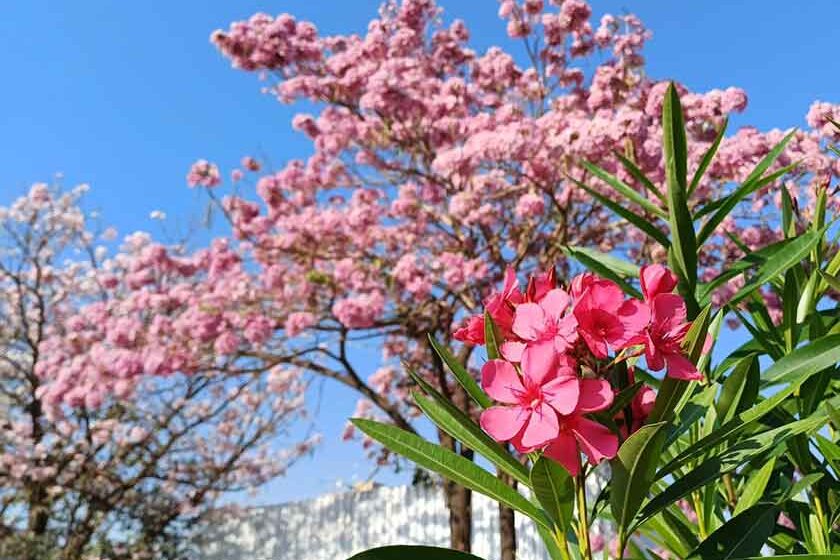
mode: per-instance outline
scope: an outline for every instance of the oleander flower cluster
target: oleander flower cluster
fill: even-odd
[[[610,427],[593,418],[592,413],[604,414],[609,410],[619,389],[614,385],[613,366],[623,362],[627,367],[629,383],[633,384],[635,363],[643,356],[646,367],[652,371],[665,370],[667,376],[685,380],[698,380],[702,376],[685,354],[682,344],[690,327],[683,298],[674,292],[677,282],[675,275],[662,265],[655,264],[641,268],[640,281],[643,299],[627,297],[616,283],[589,273],[576,276],[567,288],[560,287],[553,271],[532,276],[525,290],[520,290],[514,271],[508,270],[503,288],[485,300],[485,308],[494,325],[500,357],[486,362],[480,371],[483,390],[498,404],[483,411],[480,421],[482,428],[497,441],[510,443],[521,453],[540,451],[562,465],[574,476],[580,471],[580,452],[584,453],[592,465],[616,455],[620,439],[641,426],[654,404],[655,394],[652,388],[644,386],[634,396],[628,410],[617,411]],[[454,333],[455,338],[470,344],[485,344],[485,316],[474,316]]]

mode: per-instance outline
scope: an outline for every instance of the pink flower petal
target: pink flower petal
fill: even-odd
[[[638,338],[641,333],[647,328],[651,321],[651,312],[649,306],[639,300],[631,299],[624,302],[619,309],[617,315],[619,320],[624,328],[624,332],[615,343],[618,345],[627,344],[632,340]]]
[[[540,307],[544,310],[545,314],[556,321],[560,319],[568,307],[570,302],[570,297],[564,290],[557,288],[551,290],[543,297],[539,303]]]
[[[521,361],[523,351],[526,347],[526,344],[522,342],[512,341],[506,341],[499,348],[501,355],[508,361],[517,363]]]
[[[608,356],[608,347],[606,341],[602,338],[595,336],[588,331],[582,329],[579,333],[590,350],[594,354],[596,358],[603,359]]]
[[[674,353],[665,355],[665,359],[667,366],[667,376],[670,377],[683,380],[702,380],[702,375],[690,361],[683,355]]]
[[[545,329],[545,315],[543,310],[538,304],[532,303],[524,303],[516,307],[512,330],[516,335],[525,340],[534,341],[539,339],[542,335]]]
[[[521,363],[523,374],[531,383],[541,386],[545,379],[554,368],[556,357],[553,340],[550,339],[539,342],[528,344],[522,354]]]
[[[573,376],[564,376],[553,379],[542,386],[542,392],[545,399],[558,413],[565,415],[569,415],[574,412],[578,405],[580,392],[580,382],[578,378]]]
[[[591,307],[614,311],[621,307],[624,300],[624,295],[620,288],[614,283],[607,280],[599,279],[589,287],[587,292],[591,300]]]
[[[540,403],[532,412],[523,432],[521,442],[524,446],[531,447],[536,447],[541,446],[556,438],[559,432],[559,423],[557,415],[553,408],[544,403]]]
[[[497,441],[507,441],[513,438],[520,432],[527,421],[529,416],[528,411],[522,407],[516,406],[508,407],[500,406],[496,406],[487,409],[482,412],[480,418],[480,424],[483,430]]]
[[[614,396],[611,386],[605,379],[584,379],[580,381],[580,397],[579,395],[577,410],[582,413],[599,411],[609,407],[612,403]]]
[[[648,368],[653,371],[658,371],[665,367],[664,354],[660,351],[659,351],[651,337],[648,334],[645,349],[645,355]]]
[[[577,341],[578,337],[578,325],[576,317],[571,313],[561,319],[558,323],[557,328],[557,332],[554,339],[555,344],[555,348],[558,353],[562,353],[571,350]]]
[[[597,278],[592,272],[585,272],[574,277],[571,282],[570,287],[572,298],[579,299],[592,284],[596,282]]]
[[[504,283],[502,292],[502,296],[505,300],[509,300],[514,303],[518,303],[522,298],[521,293],[518,291],[519,287],[519,283],[515,271],[512,267],[507,267],[505,274]]]
[[[651,301],[651,322],[658,332],[665,332],[670,331],[686,323],[686,308],[685,303],[682,297],[676,294],[659,294]]]
[[[606,458],[611,458],[615,456],[618,450],[618,440],[617,436],[604,426],[594,421],[588,419],[584,417],[580,417],[576,423],[572,430],[583,451],[588,456],[590,463],[594,465]]]
[[[545,451],[545,455],[562,465],[572,476],[576,476],[580,468],[580,456],[576,440],[571,434],[563,432],[554,440],[550,444]]]
[[[497,359],[488,361],[482,368],[481,375],[481,383],[484,390],[491,398],[502,403],[513,404],[519,403],[519,395],[523,393],[525,389],[520,378],[512,364],[504,360]]]
[[[659,264],[654,264],[641,267],[640,275],[641,287],[645,300],[649,301],[659,294],[672,292],[677,284],[677,278],[670,270]]]

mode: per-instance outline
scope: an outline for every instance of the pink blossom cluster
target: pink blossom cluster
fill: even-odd
[[[513,270],[509,270],[502,290],[485,299],[485,308],[502,338],[498,340],[501,357],[487,362],[481,369],[482,386],[489,396],[500,404],[481,413],[481,426],[498,441],[510,441],[517,450],[524,453],[540,450],[563,465],[571,473],[576,475],[580,467],[579,454],[583,452],[592,464],[616,455],[619,435],[586,415],[608,409],[617,390],[610,383],[611,368],[618,362],[644,355],[647,367],[654,371],[665,369],[668,376],[685,380],[697,380],[702,376],[686,356],[682,345],[690,325],[686,318],[686,307],[682,297],[673,292],[677,283],[676,277],[660,264],[642,267],[640,275],[643,300],[625,297],[618,285],[587,272],[572,279],[568,292],[559,286],[553,273],[533,275],[526,289],[521,292]],[[645,387],[633,396],[629,419],[620,411],[624,437],[640,426],[652,408],[655,396],[651,388]],[[484,344],[485,316],[475,316],[455,333],[455,338],[473,344]]]
[[[191,187],[202,187],[211,188],[221,184],[221,177],[219,169],[217,165],[206,160],[201,159],[193,163],[187,175],[187,184]]]
[[[402,372],[383,394],[373,390],[355,367],[357,355],[370,359],[370,347],[382,349],[381,367],[405,360],[430,382],[441,385],[425,340],[428,332],[447,340],[463,315],[475,312],[512,261],[523,274],[557,264],[558,275],[568,277],[574,269],[561,248],[567,245],[585,246],[647,262],[666,262],[668,252],[618,219],[569,178],[577,179],[615,197],[614,192],[577,164],[584,159],[610,170],[657,206],[663,203],[622,168],[614,153],[620,150],[657,184],[664,183],[660,113],[666,86],[646,71],[642,50],[650,32],[632,15],[594,17],[585,1],[502,1],[500,13],[535,55],[531,62],[498,46],[476,51],[464,21],[446,22],[433,0],[390,1],[362,34],[322,35],[313,24],[288,16],[259,14],[213,34],[213,42],[235,67],[257,73],[280,102],[301,102],[310,113],[297,115],[291,124],[312,143],[312,156],[288,162],[278,170],[258,170],[255,161],[241,161],[241,169],[254,172],[254,193],[245,188],[217,200],[231,227],[225,240],[191,254],[145,243],[127,249],[100,278],[114,297],[79,314],[94,343],[80,340],[73,351],[44,370],[57,401],[101,400],[116,389],[130,393],[131,378],[226,369],[269,368],[281,362],[335,380],[355,390],[382,415],[405,427],[417,412],[403,391],[410,382]],[[827,153],[823,121],[818,129],[798,131],[771,172],[799,160],[801,173],[758,190],[736,209],[735,219],[720,226],[698,256],[703,278],[712,278],[745,254],[729,233],[756,249],[781,238],[777,220],[782,186],[795,198],[803,221],[810,214],[816,188],[840,174],[840,166]],[[746,126],[730,132],[688,204],[695,209],[730,192],[785,134]],[[690,170],[695,169],[725,118],[746,108],[747,94],[734,86],[698,93],[679,86],[686,114]],[[690,375],[674,353],[652,353],[674,372]],[[210,163],[196,169],[195,186],[218,175]],[[668,306],[650,301],[651,316]],[[833,105],[818,106],[813,114],[831,113]],[[777,315],[777,302],[767,294],[768,308]],[[645,210],[622,200],[622,204],[646,216]],[[662,344],[674,334],[663,325]],[[738,279],[714,297],[723,299]],[[459,357],[470,366],[468,348]],[[648,215],[665,232],[667,225]],[[836,211],[840,197],[829,202]]]
[[[314,25],[288,16],[259,14],[214,33],[213,41],[234,66],[273,80],[268,89],[284,102],[304,101],[324,104],[321,113],[296,115],[292,125],[311,139],[315,152],[307,161],[292,161],[281,171],[262,177],[257,184],[258,204],[241,201],[233,215],[233,236],[253,244],[255,258],[266,266],[282,255],[294,267],[307,260],[335,293],[329,307],[345,326],[366,328],[391,322],[411,306],[419,321],[434,323],[441,310],[432,300],[449,297],[449,304],[470,309],[503,274],[506,251],[527,270],[557,262],[564,273],[570,269],[561,252],[551,249],[566,244],[595,246],[604,251],[623,251],[633,258],[664,262],[665,252],[641,234],[620,226],[615,217],[569,180],[569,175],[615,195],[575,165],[580,159],[596,162],[648,196],[653,204],[662,204],[619,165],[613,152],[627,153],[654,182],[663,182],[660,115],[666,84],[647,75],[641,50],[651,34],[634,15],[606,15],[594,23],[590,6],[583,0],[556,2],[503,0],[498,11],[513,33],[534,46],[538,66],[520,66],[515,56],[495,46],[482,53],[469,47],[469,34],[464,22],[441,23],[441,10],[430,0],[391,1],[363,35],[321,36]],[[745,127],[724,138],[720,151],[689,203],[695,208],[729,191],[733,182],[742,180],[784,134]],[[695,93],[679,86],[688,128],[691,166],[697,165],[726,116],[746,109],[747,94],[736,86]],[[824,121],[808,120],[818,130],[798,132],[775,168],[801,159],[804,173],[785,184],[806,214],[815,188],[840,172],[840,166],[825,153]],[[757,191],[732,222],[760,247],[780,238],[774,215],[780,203],[778,182]],[[715,275],[744,254],[721,226],[699,256],[705,275]],[[458,254],[479,271],[468,286],[438,266],[443,254]],[[812,114],[831,113],[831,104],[813,107]],[[370,317],[360,313],[370,300]],[[314,314],[329,316],[325,308]]]
[[[82,207],[85,186],[64,190],[55,185],[37,184],[8,206],[0,206],[0,372],[4,425],[0,435],[0,480],[9,507],[0,513],[0,522],[11,527],[42,515],[60,533],[80,536],[61,546],[77,557],[100,542],[132,538],[131,531],[114,535],[111,528],[120,524],[152,523],[144,547],[169,534],[172,523],[204,515],[227,492],[252,489],[277,476],[317,443],[317,437],[305,437],[283,448],[275,438],[304,415],[305,382],[301,369],[279,363],[264,375],[232,367],[212,348],[223,337],[232,333],[251,346],[270,337],[272,324],[256,313],[239,313],[228,318],[214,318],[211,311],[225,300],[222,293],[198,295],[186,282],[200,270],[217,279],[232,273],[238,263],[224,242],[188,259],[153,242],[143,233],[127,237],[121,254],[111,257],[112,230],[92,231],[95,216]],[[101,512],[93,519],[71,514],[92,507]],[[191,296],[202,297],[200,306],[183,305]],[[223,284],[233,296],[233,284]],[[179,309],[187,312],[183,317],[172,312]]]

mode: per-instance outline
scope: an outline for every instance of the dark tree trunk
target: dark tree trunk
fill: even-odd
[[[444,493],[446,505],[449,511],[450,531],[450,547],[456,550],[467,552],[471,551],[472,523],[472,491],[449,480],[444,480]],[[439,437],[442,446],[455,452],[470,460],[474,457],[472,450],[465,448],[453,438],[444,432],[439,430]],[[469,405],[469,398],[463,388],[457,386],[452,395],[453,404],[462,410],[468,411]]]
[[[499,503],[499,529],[501,560],[515,560],[516,556],[516,534],[514,510]],[[514,488],[516,488],[516,481],[509,476],[503,473],[499,473],[499,478],[504,482]]]
[[[47,530],[49,517],[47,489],[42,482],[33,482],[29,488],[28,507],[27,531],[31,537],[35,539],[36,546],[27,551],[26,556],[27,560],[38,560],[41,554],[38,550],[44,546],[43,539]],[[41,418],[43,413],[40,401],[35,397],[26,408],[32,423],[32,440],[36,445],[43,440],[43,429],[41,423]]]
[[[467,552],[471,550],[472,523],[471,496],[471,490],[448,480],[443,483],[447,507],[449,511],[450,539],[450,547],[456,550]]]

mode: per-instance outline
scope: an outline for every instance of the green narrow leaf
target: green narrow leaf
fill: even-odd
[[[564,533],[572,527],[575,495],[574,480],[562,466],[543,456],[533,464],[530,475],[530,484],[536,498],[544,510],[553,521],[559,530]]]
[[[719,384],[713,384],[691,396],[686,403],[681,409],[665,442],[666,449],[694,425],[700,418],[704,418],[713,408],[714,399],[719,388]]]
[[[610,461],[612,473],[612,484],[610,494],[611,511],[618,526],[620,535],[627,535],[627,530],[645,498],[650,491],[666,432],[665,430],[666,422],[646,425],[631,435],[621,446],[615,458]]]
[[[637,392],[644,386],[644,381],[638,381],[631,385],[630,385],[621,390],[614,398],[612,403],[606,413],[607,417],[612,418],[621,411],[621,410],[630,405]]]
[[[796,324],[804,323],[808,316],[812,312],[815,299],[815,293],[817,288],[817,284],[822,271],[818,269],[816,272],[812,272],[798,301],[796,311]]]
[[[662,516],[657,516],[647,521],[644,531],[640,531],[641,534],[649,538],[653,542],[659,545],[661,549],[667,550],[678,558],[683,558],[698,545],[696,541],[690,546],[685,546],[680,537],[669,522],[673,517],[666,519],[669,510],[665,509]],[[643,556],[639,556],[631,555],[630,558],[646,558]],[[631,539],[631,542],[636,539]]]
[[[535,524],[538,532],[551,560],[566,560],[557,543],[554,534],[548,529],[540,524]]]
[[[831,560],[832,557],[829,555],[805,554],[803,555],[774,555],[773,558],[780,560]],[[754,557],[739,559],[740,560],[763,560],[767,557],[762,556],[760,557]]]
[[[665,97],[662,110],[663,146],[667,184],[668,218],[670,226],[673,257],[680,276],[693,294],[697,276],[696,239],[692,216],[689,210],[686,179],[687,169],[687,147],[682,110],[675,85],[671,82]]]
[[[754,354],[738,362],[731,373],[723,383],[721,393],[716,406],[721,425],[725,424],[737,415],[753,405],[758,396],[760,376],[758,359]]]
[[[758,180],[771,165],[776,161],[795,134],[797,130],[793,129],[780,140],[756,166],[744,181],[746,183]]]
[[[638,228],[661,245],[666,248],[670,246],[670,242],[667,236],[653,224],[634,212],[624,207],[581,182],[571,177],[569,178],[580,188],[595,198],[606,207]]]
[[[726,197],[718,210],[702,227],[697,239],[700,244],[706,240],[739,202],[766,184],[766,181],[761,181],[761,176],[764,172],[779,156],[793,136],[795,131],[791,131],[759,162],[747,178],[733,193]],[[774,179],[786,174],[797,166],[798,162],[783,168],[782,173],[777,172],[772,175]]]
[[[762,178],[749,183],[743,183],[739,189],[728,195],[707,204],[695,212],[694,219],[697,220],[714,212],[719,212],[721,208],[729,208],[723,212],[728,213],[742,200],[756,191],[762,188],[786,175],[798,167],[801,162],[797,162],[785,166]],[[701,229],[702,233],[697,235],[698,243],[701,238],[704,241],[710,237],[715,232],[715,228],[726,218],[725,214],[721,216],[714,214],[718,218],[712,217],[709,222],[705,223]]]
[[[434,424],[469,448],[485,457],[498,468],[510,475],[523,484],[529,485],[529,479],[527,469],[501,445],[490,437],[468,417],[456,407],[447,402],[442,396],[429,399],[415,392],[414,399],[418,406]]]
[[[803,492],[807,490],[824,476],[823,473],[812,473],[803,477],[788,488],[782,496],[777,502],[777,503],[781,504],[798,496]]]
[[[730,299],[729,304],[734,306],[753,292],[805,258],[811,250],[821,239],[823,231],[810,231],[792,240],[783,250],[775,253],[764,263],[758,267],[755,277],[743,287]]]
[[[796,346],[798,339],[798,323],[796,319],[799,295],[802,291],[797,280],[796,267],[792,267],[785,272],[784,278],[783,295],[782,299],[783,315],[782,326],[786,350],[791,351]],[[766,307],[762,305],[762,309],[766,311]]]
[[[500,356],[498,340],[500,339],[498,330],[489,312],[485,310],[484,317],[484,326],[485,344],[488,360],[498,359]]]
[[[723,122],[717,134],[715,139],[708,149],[704,154],[692,179],[688,189],[688,196],[692,196],[714,157],[723,139],[728,126],[728,117],[726,117]]]
[[[799,389],[803,383],[816,374],[840,361],[840,334],[833,334],[821,338],[808,345],[799,348],[772,365],[764,374],[768,385],[786,383],[788,384],[751,408],[741,413],[733,420],[724,425],[686,449],[659,470],[657,478],[663,477],[702,455],[707,451],[725,441],[753,422],[763,417]]]
[[[544,514],[522,495],[502,482],[495,476],[464,457],[435,444],[426,441],[421,437],[391,425],[365,419],[355,418],[350,421],[364,433],[390,450],[401,455],[417,464],[457,483],[489,497],[531,518],[535,521],[550,527],[549,523]]]
[[[819,274],[822,278],[830,287],[839,292],[840,292],[840,278],[833,275],[827,273],[822,270],[818,270]]]
[[[729,447],[721,453],[706,460],[696,468],[679,477],[669,486],[651,499],[638,515],[636,523],[640,525],[646,520],[690,493],[717,479],[723,474],[731,472],[743,464],[774,448],[781,446],[787,440],[797,435],[819,428],[826,420],[826,415],[818,414],[774,429],[759,433],[740,441]],[[655,478],[662,478],[662,468]]]
[[[763,496],[772,474],[775,467],[775,458],[772,458],[766,463],[755,473],[748,480],[740,493],[736,507],[733,514],[737,516],[740,513],[757,504]]]
[[[352,556],[347,560],[482,560],[480,557],[467,553],[450,549],[426,546],[392,545],[368,550]]]
[[[840,476],[840,446],[836,443],[819,434],[815,434],[814,437],[818,448],[823,456],[830,464],[837,475]]]
[[[804,346],[800,347],[776,362],[761,375],[765,386],[769,386],[791,382],[802,382],[814,374],[840,363],[840,334],[832,334],[823,337]]]
[[[692,382],[688,382],[670,377],[666,377],[663,381],[658,392],[654,406],[648,418],[648,423],[654,423],[663,420],[668,420],[679,411],[678,406],[688,388],[692,386]],[[696,317],[684,339],[683,346],[686,350],[689,359],[696,364],[700,357],[710,323],[711,305],[704,308]]]
[[[491,399],[484,392],[472,376],[447,348],[439,343],[430,334],[429,339],[434,351],[447,366],[456,378],[459,383],[476,403],[482,408],[488,408],[493,404]]]
[[[629,200],[637,204],[647,211],[661,218],[665,219],[667,215],[664,211],[638,192],[615,176],[609,173],[597,166],[587,161],[580,162],[589,172],[609,185],[618,193],[622,195]]]
[[[673,510],[674,508],[666,508],[661,515],[653,519],[661,519],[663,523],[677,540],[677,547],[672,551],[677,553],[680,557],[684,557],[699,544],[694,527],[689,527],[685,519],[684,515],[677,515]]]
[[[603,258],[609,256],[591,250],[587,250],[577,247],[566,247],[565,252],[595,273],[614,282],[627,294],[635,298],[642,299],[642,293],[632,286],[623,278],[618,274],[628,269],[620,266],[615,269],[615,263],[611,263],[610,259],[613,261],[621,261],[615,257]],[[638,275],[638,268],[635,273]]]
[[[592,259],[597,261],[605,267],[625,278],[639,278],[640,274],[640,267],[628,261],[603,252],[584,247],[576,246],[567,246],[569,250],[589,256]]]
[[[744,272],[754,267],[757,267],[765,263],[772,257],[788,249],[795,239],[787,239],[782,241],[774,243],[756,251],[752,252],[747,251],[745,256],[740,260],[728,265],[727,269],[709,282],[702,285],[699,291],[699,300],[707,299],[711,293],[726,282]]]
[[[835,430],[840,430],[840,412],[833,406],[828,402],[826,402],[825,405],[831,421],[833,425]]]
[[[646,175],[642,171],[635,163],[619,151],[615,151],[614,154],[618,157],[622,164],[629,173],[647,189],[653,193],[658,199],[664,203],[666,203],[665,197],[662,193]]]
[[[689,555],[688,559],[719,560],[737,559],[760,553],[761,549],[774,530],[779,511],[775,505],[762,503],[751,508],[732,518],[711,534]]]
[[[795,236],[795,225],[793,219],[793,202],[787,187],[783,186],[781,190],[782,200],[782,231],[786,239]]]

